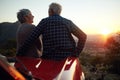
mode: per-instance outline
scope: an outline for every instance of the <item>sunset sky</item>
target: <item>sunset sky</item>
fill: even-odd
[[[119,31],[120,29],[120,0],[0,0],[0,23],[5,22],[15,22],[17,21],[16,14],[19,10],[25,8],[30,9],[34,16],[34,22],[33,24],[37,25],[41,19],[47,17],[48,15],[48,8],[50,3],[55,2],[56,2],[62,5],[62,11],[61,16],[62,16],[71,20],[81,29],[86,33],[89,34],[104,34],[112,32]]]

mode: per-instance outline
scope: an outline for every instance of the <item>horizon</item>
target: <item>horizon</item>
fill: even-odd
[[[95,35],[103,36],[107,36],[111,34],[116,34],[118,32],[120,32],[120,31],[115,31],[117,32],[105,33],[100,32],[102,33],[85,33],[89,36],[97,36]],[[7,23],[13,24],[14,23],[18,22],[20,21],[17,21],[13,22],[0,22],[0,24]]]

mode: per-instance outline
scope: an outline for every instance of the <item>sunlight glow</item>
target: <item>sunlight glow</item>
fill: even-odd
[[[107,39],[112,32],[110,29],[104,28],[105,29],[101,30],[101,33],[103,38],[102,38],[105,43]]]
[[[103,29],[102,31],[101,29],[101,34],[105,36],[109,35],[111,32],[109,29]]]

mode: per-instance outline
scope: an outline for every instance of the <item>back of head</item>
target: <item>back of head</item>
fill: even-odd
[[[30,13],[32,12],[28,9],[21,9],[17,14],[18,22],[19,20],[21,24],[22,23],[26,22],[25,17],[26,16]]]
[[[56,14],[60,15],[62,8],[62,6],[60,4],[56,3],[51,3],[49,6],[49,11],[52,11],[54,13],[52,14]]]

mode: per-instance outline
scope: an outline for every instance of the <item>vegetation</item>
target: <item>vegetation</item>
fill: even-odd
[[[0,54],[1,54],[5,56],[9,56],[10,57],[15,56],[16,52],[16,40],[8,40],[0,49]]]
[[[108,39],[106,45],[106,46],[108,50],[106,57],[107,59],[106,64],[113,66],[110,68],[109,72],[113,73],[120,74],[120,33],[116,33],[116,35],[114,38],[113,36],[109,38]]]
[[[81,53],[80,58],[81,63],[85,74],[86,80],[120,80],[120,67],[119,69],[120,65],[120,33],[116,33],[115,35],[108,38],[105,44],[102,48],[104,49],[106,49],[102,51],[104,52],[100,52],[99,49],[97,49],[93,46],[97,46],[98,47],[96,48],[101,48],[101,46],[100,47],[98,42],[98,44],[93,42],[94,44],[95,45],[91,44],[91,42],[86,45],[90,47],[85,48],[83,52]],[[116,35],[118,36],[115,36]],[[89,44],[91,45],[88,45]]]

